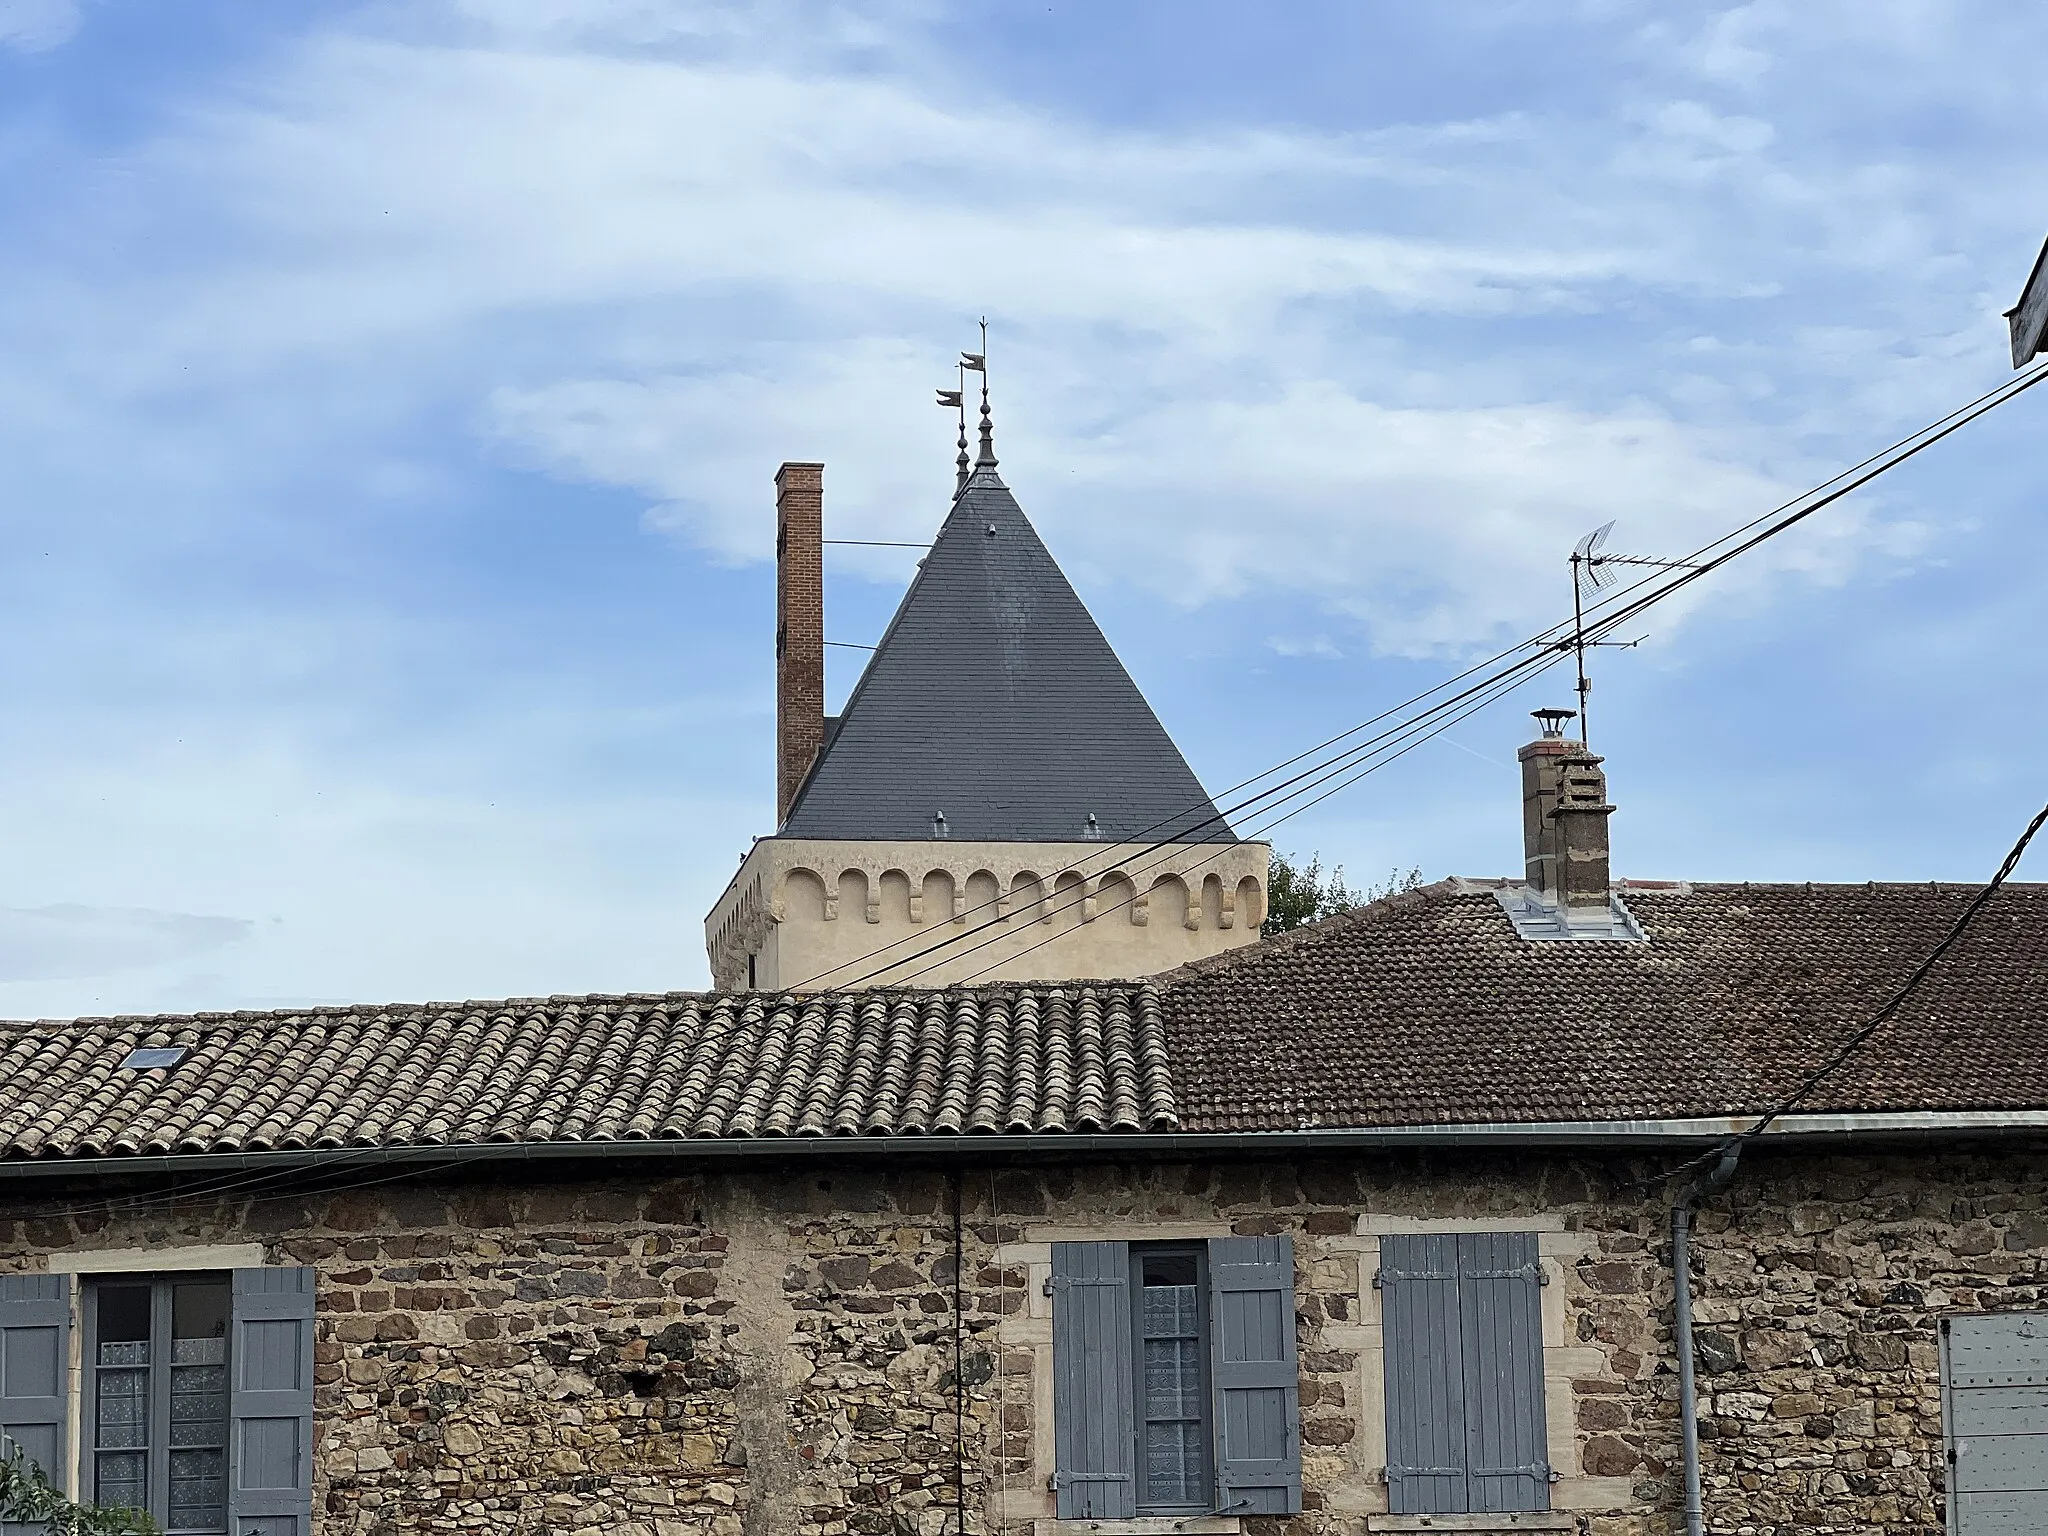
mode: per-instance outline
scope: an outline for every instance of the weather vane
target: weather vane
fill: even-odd
[[[1569,557],[1573,580],[1574,628],[1569,643],[1575,652],[1579,706],[1578,714],[1581,744],[1590,746],[1587,710],[1590,686],[1585,655],[1589,647],[1635,648],[1642,640],[1622,642],[1587,639],[1584,612],[1585,589],[1601,592],[1619,580],[1612,566],[1635,566],[1669,570],[1698,568],[1692,562],[1601,553],[1615,523],[1612,519],[1581,539]]]
[[[993,450],[991,413],[987,377],[986,358],[988,323],[985,316],[980,321],[982,351],[962,352],[957,366],[960,387],[954,390],[937,390],[937,404],[958,410],[959,431],[956,464],[956,498],[965,487],[970,473],[970,461],[968,456],[965,408],[965,372],[974,371],[981,375],[980,446],[976,464],[994,466],[997,462]]]
[[[964,383],[965,363],[959,365],[960,388],[952,390],[937,390],[937,402],[940,406],[955,408],[958,412],[958,449],[956,459],[956,498],[965,487],[969,474],[969,465],[964,398],[965,387]]]

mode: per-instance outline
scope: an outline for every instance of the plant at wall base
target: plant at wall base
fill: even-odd
[[[6,1458],[0,1461],[0,1520],[44,1527],[53,1536],[158,1536],[158,1527],[147,1514],[134,1509],[101,1507],[72,1501],[50,1483],[40,1467],[15,1446],[10,1445]]]

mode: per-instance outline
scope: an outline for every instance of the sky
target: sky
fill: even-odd
[[[1571,544],[1610,518],[1626,553],[1681,554],[2007,378],[2004,322],[2042,239],[2048,9],[1956,0],[1568,0],[940,3],[917,0],[420,0],[251,6],[244,0],[0,0],[0,1017],[35,1017],[690,988],[706,983],[701,920],[773,810],[772,473],[783,459],[823,459],[830,537],[917,541],[937,527],[952,488],[953,422],[931,402],[985,315],[1002,472],[1200,776],[1217,793],[1568,613]],[[2044,391],[2023,396],[1656,614],[1640,647],[1596,656],[1592,744],[1607,757],[1619,874],[1706,880],[1983,880],[2048,790],[2041,607]],[[1534,707],[1571,701],[1548,677],[1270,832],[1362,884],[1519,868],[1516,753]],[[900,594],[915,552],[838,547],[827,565],[828,636],[872,644]],[[863,652],[832,650],[832,698],[852,688]]]

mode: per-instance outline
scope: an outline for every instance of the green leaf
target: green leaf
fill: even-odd
[[[86,1505],[69,1499],[48,1480],[41,1468],[10,1440],[6,1457],[0,1460],[0,1519],[45,1527],[54,1536],[159,1536],[159,1528],[147,1514],[137,1510]]]

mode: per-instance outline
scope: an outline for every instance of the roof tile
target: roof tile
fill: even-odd
[[[1118,1103],[1121,1128],[1171,1128],[1172,1098],[1139,1064],[1164,1057],[1163,1025],[1136,983],[980,992],[872,992],[849,996],[599,996],[293,1012],[0,1024],[0,1157],[15,1158],[556,1141],[1060,1131],[1074,1119],[1072,1072],[1045,1079],[1036,1070],[1038,1032],[1050,1033],[1061,1059],[1096,1057],[1088,1100]],[[122,1072],[117,1063],[143,1041],[190,1045],[192,1054],[171,1070]],[[1102,1053],[1104,1031],[1134,1044]]]

